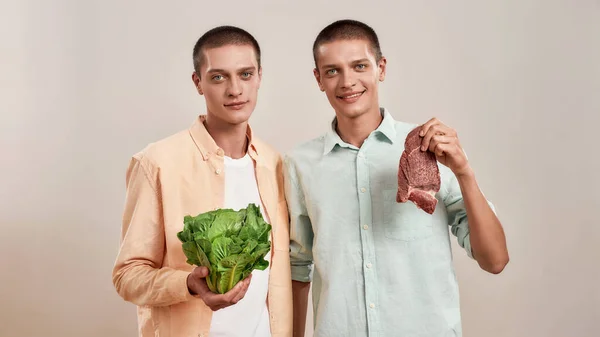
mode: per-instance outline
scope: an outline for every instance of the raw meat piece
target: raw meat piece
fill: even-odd
[[[399,161],[397,202],[402,203],[410,200],[419,208],[430,214],[434,213],[437,203],[435,195],[440,189],[440,175],[435,154],[429,151],[421,151],[420,147],[422,139],[419,135],[420,127],[417,127],[408,134],[405,141],[405,148]]]

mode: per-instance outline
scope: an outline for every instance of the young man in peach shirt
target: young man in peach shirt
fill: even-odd
[[[192,78],[198,93],[206,98],[206,114],[199,116],[189,128],[151,144],[133,156],[126,174],[127,191],[122,226],[121,246],[113,269],[113,283],[121,298],[138,306],[139,336],[144,337],[248,336],[259,337],[292,336],[292,309],[288,217],[282,182],[282,162],[279,153],[253,135],[248,121],[255,107],[262,74],[259,45],[251,34],[237,27],[221,26],[206,32],[197,42],[193,51],[194,70]],[[270,266],[264,271],[257,270],[225,294],[213,294],[206,284],[207,268],[188,265],[177,234],[183,227],[183,217],[221,208],[244,209],[250,203],[258,204],[266,221],[272,225],[271,250],[265,258]]]

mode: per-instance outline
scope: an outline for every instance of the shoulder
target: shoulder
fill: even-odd
[[[311,175],[321,162],[324,154],[324,145],[325,135],[323,135],[303,142],[297,145],[283,155],[283,163],[284,175],[287,181],[298,181],[303,179],[301,178]]]
[[[169,166],[169,163],[180,162],[180,158],[183,158],[189,155],[190,148],[193,147],[193,142],[189,133],[189,130],[185,129],[177,132],[154,142],[148,144],[143,148],[132,155],[131,161],[140,165],[147,171],[155,171],[164,166]]]
[[[313,162],[323,156],[325,135],[320,136],[306,141],[299,144],[294,147],[284,155],[284,160],[286,163],[291,162]]]

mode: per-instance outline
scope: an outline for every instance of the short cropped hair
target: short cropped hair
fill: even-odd
[[[328,25],[319,33],[314,42],[313,47],[313,56],[316,68],[317,66],[317,52],[319,47],[323,44],[339,40],[363,39],[368,41],[371,45],[372,50],[378,63],[382,59],[382,53],[378,37],[374,30],[366,24],[355,20],[345,19],[336,21]]]
[[[204,50],[211,48],[216,48],[228,45],[249,45],[254,48],[259,69],[261,66],[261,52],[259,44],[251,34],[245,30],[234,26],[220,26],[212,29],[203,34],[197,41],[193,49],[193,63],[194,69],[197,75],[200,76],[200,69],[204,61]]]

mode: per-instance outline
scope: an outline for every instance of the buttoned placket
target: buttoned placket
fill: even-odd
[[[365,298],[367,323],[369,336],[375,336],[378,318],[377,305],[377,299],[378,297],[376,284],[377,284],[375,272],[373,265],[375,255],[374,248],[372,226],[373,215],[372,214],[372,204],[369,173],[369,166],[367,152],[369,145],[369,138],[367,138],[361,147],[357,152],[356,161],[357,186],[358,190],[360,227],[363,264],[363,271],[365,287]]]
[[[213,211],[221,208],[224,202],[224,186],[225,182],[224,171],[224,152],[221,148],[217,148],[214,152],[210,152],[206,155],[205,159],[210,166],[216,179],[209,179],[215,184],[212,188],[212,192],[213,190],[216,196],[213,199]]]

